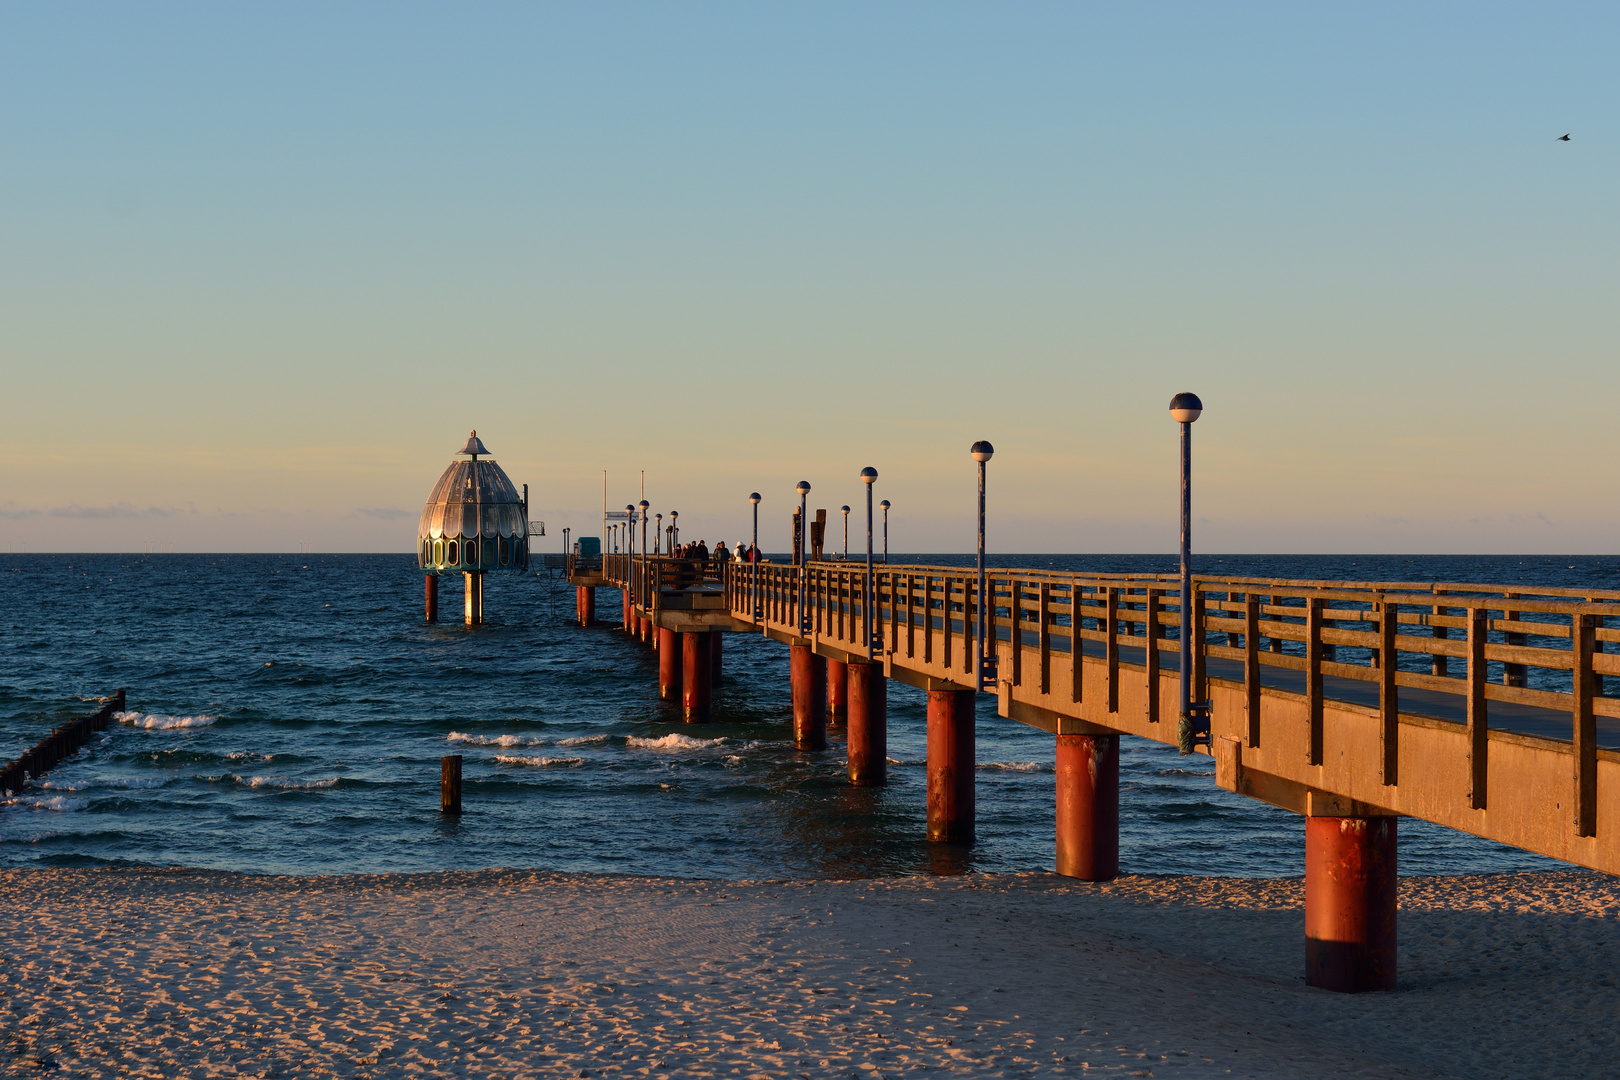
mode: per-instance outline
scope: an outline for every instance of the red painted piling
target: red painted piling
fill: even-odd
[[[719,634],[707,631],[682,633],[680,650],[683,664],[682,696],[683,718],[687,723],[707,723],[711,717],[712,644]]]
[[[975,818],[975,693],[970,690],[929,690],[927,709],[927,835],[929,840],[964,843],[973,841]]]
[[[1056,756],[1056,873],[1086,881],[1108,881],[1117,877],[1119,842],[1119,737],[1115,735],[1057,735]]]
[[[1306,818],[1306,984],[1342,993],[1394,989],[1396,984],[1397,867],[1396,845],[1397,817],[1328,817]]]
[[[848,713],[848,664],[842,661],[827,659],[827,693],[829,712],[829,726],[838,727],[844,723]]]
[[[863,662],[845,664],[847,676],[847,769],[850,783],[857,786],[877,786],[886,783],[887,743],[887,682],[881,665]]]
[[[680,635],[668,628],[656,628],[657,640],[660,694],[661,699],[668,702],[678,702],[681,698],[682,672]]]
[[[826,663],[824,658],[815,654],[809,645],[790,645],[790,672],[794,719],[794,737],[796,749],[804,750],[822,750],[826,745]]]
[[[439,580],[437,575],[425,575],[425,622],[435,624],[438,620],[438,584]]]
[[[622,630],[627,633],[632,633],[634,628],[630,590],[621,590],[623,614],[621,624]]]
[[[595,588],[581,586],[577,588],[577,599],[578,617],[581,625],[588,626],[595,622]]]

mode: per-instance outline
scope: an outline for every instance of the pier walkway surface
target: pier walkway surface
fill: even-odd
[[[660,687],[695,722],[706,720],[724,632],[759,633],[790,646],[796,741],[805,749],[824,748],[827,717],[847,719],[851,783],[883,783],[886,765],[886,679],[928,691],[929,839],[970,843],[973,835],[973,697],[978,691],[976,623],[983,602],[999,716],[1050,731],[1057,739],[1056,808],[1058,873],[1087,880],[1110,880],[1118,868],[1118,737],[1131,735],[1176,745],[1181,694],[1178,654],[1184,624],[1191,623],[1194,700],[1209,702],[1210,738],[1196,751],[1214,756],[1219,786],[1307,816],[1307,979],[1313,984],[1348,991],[1394,987],[1395,820],[1415,817],[1611,874],[1620,873],[1620,697],[1605,697],[1605,677],[1620,675],[1620,593],[1454,583],[1298,581],[1199,576],[1185,605],[1177,578],[999,569],[989,573],[982,602],[975,572],[959,567],[879,564],[869,578],[863,563],[730,563],[613,554],[569,561],[569,580],[579,588],[581,619],[591,620],[597,585],[623,590],[623,627],[660,650]]]

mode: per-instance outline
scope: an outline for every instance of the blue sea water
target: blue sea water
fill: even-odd
[[[8,555],[0,565],[0,755],[11,758],[97,695],[127,688],[130,715],[74,757],[0,806],[0,866],[187,866],[289,874],[519,867],[723,878],[840,877],[966,871],[1050,870],[1053,859],[1053,739],[995,715],[992,699],[982,695],[978,720],[978,842],[965,850],[925,842],[924,695],[895,683],[890,692],[890,784],[875,790],[845,784],[841,743],[814,755],[792,750],[786,648],[755,635],[728,634],[714,724],[689,727],[657,699],[655,657],[607,623],[584,629],[573,622],[573,590],[545,573],[489,578],[483,628],[421,622],[421,578],[410,555]],[[1121,860],[1124,872],[1252,876],[1298,875],[1303,867],[1302,819],[1217,789],[1210,760],[1126,737],[1122,745]],[[1204,556],[1199,570],[1282,577],[1619,587],[1620,559],[1605,557],[1407,557]],[[1452,873],[1555,868],[1563,864],[1420,822],[1400,823],[1402,873]],[[1089,571],[1173,571],[1168,556],[1012,556],[996,564]],[[438,812],[439,758],[448,752],[465,755],[465,813],[450,819]],[[447,580],[441,609],[459,614],[460,588]],[[619,594],[602,589],[598,612],[616,619]],[[925,556],[915,560],[966,565],[961,557]]]

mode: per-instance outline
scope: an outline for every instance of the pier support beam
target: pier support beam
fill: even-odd
[[[425,622],[435,624],[438,620],[438,575],[425,575]]]
[[[847,762],[849,782],[857,786],[876,786],[886,783],[887,741],[887,682],[880,664],[854,662],[840,665],[847,671]],[[829,662],[829,691],[832,685],[831,676],[832,662]]]
[[[595,588],[581,586],[577,588],[577,599],[578,617],[581,625],[588,626],[595,622]]]
[[[968,843],[974,839],[975,815],[975,693],[970,690],[929,690],[927,707],[927,836],[930,841]]]
[[[1118,875],[1119,828],[1119,735],[1057,735],[1056,752],[1056,873],[1086,881],[1111,881]]]
[[[464,572],[465,585],[464,604],[466,625],[470,626],[481,625],[483,621],[483,574],[475,572]]]
[[[625,633],[634,633],[634,627],[631,600],[629,590],[621,590],[622,606],[622,616],[621,627]]]
[[[838,660],[827,659],[827,694],[829,714],[829,726],[836,728],[844,723],[848,710],[848,664]]]
[[[826,747],[826,660],[813,652],[810,645],[792,644],[790,648],[790,673],[793,710],[795,748],[802,750],[820,750]]]
[[[1343,993],[1396,989],[1397,868],[1396,849],[1397,817],[1336,817],[1308,817],[1306,823],[1306,984]]]
[[[682,632],[680,650],[683,667],[681,694],[684,720],[689,723],[707,723],[711,717],[711,695],[712,670],[711,648],[718,634],[710,631]]]
[[[669,628],[655,628],[657,639],[660,698],[667,702],[677,702],[681,700],[682,678],[681,647],[680,636]]]

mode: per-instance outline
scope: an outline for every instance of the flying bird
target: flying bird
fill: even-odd
[[[1571,141],[1571,137],[1569,133],[1567,133],[1554,141]]]

